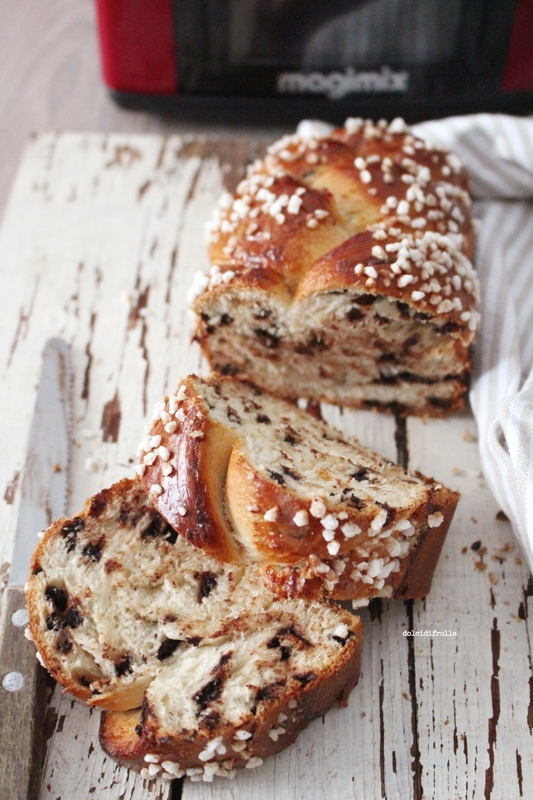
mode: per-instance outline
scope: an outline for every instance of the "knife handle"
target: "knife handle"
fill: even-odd
[[[43,727],[44,723],[46,679],[46,673],[37,660],[35,645],[24,636],[27,620],[24,591],[16,587],[8,587],[4,593],[0,623],[0,744],[2,751],[0,762],[0,800],[36,800],[39,793],[44,743]]]

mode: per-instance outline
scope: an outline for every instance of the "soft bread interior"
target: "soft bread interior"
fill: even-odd
[[[197,546],[221,560],[271,565],[304,563],[298,578],[323,578],[329,588],[343,580],[341,598],[357,598],[374,596],[381,591],[390,596],[423,538],[439,552],[458,498],[456,494],[418,473],[406,471],[301,410],[246,383],[214,374],[208,380],[190,376],[181,383],[176,395],[159,405],[148,438],[162,439],[172,474],[158,482],[162,469],[157,449],[144,457],[140,467],[147,491],[158,490],[153,500],[170,524]],[[210,505],[204,499],[204,487],[212,477],[213,464],[205,461],[209,431],[230,430],[225,440],[227,446],[217,464],[225,470],[211,495]],[[189,462],[196,464],[196,496],[191,487],[187,496],[180,495],[181,473]],[[203,439],[193,439],[190,431],[202,433]],[[209,515],[215,497],[218,513]],[[222,500],[217,492],[223,484],[226,492]],[[171,433],[167,435],[165,426],[171,417]],[[188,462],[183,459],[183,453],[191,453]],[[198,503],[204,511],[199,521]],[[419,591],[409,583],[410,591]]]
[[[91,499],[82,516],[56,522],[47,532],[34,555],[28,590],[31,632],[48,668],[65,687],[95,706],[113,710],[127,710],[140,705],[148,687],[157,675],[164,685],[210,680],[204,673],[196,673],[205,657],[232,642],[253,655],[260,647],[254,631],[269,631],[274,627],[297,626],[307,640],[320,638],[330,656],[338,645],[331,636],[337,626],[348,619],[351,631],[359,631],[359,622],[342,610],[322,604],[278,598],[265,587],[256,569],[221,564],[191,545],[172,530],[152,507],[140,482],[125,480]],[[287,672],[298,668],[297,655],[282,668]],[[238,663],[244,668],[244,655]]]

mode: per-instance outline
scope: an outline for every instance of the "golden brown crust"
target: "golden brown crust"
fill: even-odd
[[[400,570],[391,575],[387,582],[388,590],[386,596],[392,599],[419,599],[427,596],[430,590],[437,563],[459,499],[458,493],[441,487],[434,494],[431,500],[417,515],[422,518],[430,513],[439,512],[443,515],[442,524],[437,527],[430,527],[426,524],[421,525],[414,545],[407,558],[400,562]],[[289,597],[296,596],[304,596],[310,599],[324,596],[324,585],[322,580],[314,574],[308,563],[301,561],[286,565],[272,563],[260,565],[265,582],[271,590]],[[368,587],[350,578],[352,570],[357,567],[360,557],[348,554],[343,572],[334,578],[333,559],[325,557],[320,563],[330,567],[329,579],[335,582],[328,594],[333,599],[339,601],[352,600],[363,601],[369,596]]]
[[[153,501],[159,512],[174,529],[194,545],[222,562],[239,563],[243,561],[243,554],[235,541],[224,512],[224,478],[236,435],[230,428],[224,427],[208,416],[196,399],[187,399],[183,404],[184,422],[173,434],[166,433],[163,421],[157,421],[152,429],[152,436],[162,436],[161,440],[172,455],[169,463],[158,459],[146,469],[142,478],[146,491],[150,493],[154,485],[164,485],[165,491],[157,497],[151,494]],[[172,479],[165,478],[162,471],[166,462],[173,466]],[[181,385],[188,389],[190,384],[185,380]]]
[[[112,712],[104,711],[101,716],[99,738],[102,748],[114,759],[128,765],[133,762],[142,762],[146,751],[136,730],[140,720],[141,708],[119,712]]]

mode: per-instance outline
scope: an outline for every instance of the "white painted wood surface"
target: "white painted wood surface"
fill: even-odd
[[[3,293],[0,320],[0,562],[3,578],[8,573],[18,499],[17,478],[24,457],[42,346],[49,336],[62,335],[73,345],[75,417],[69,512],[77,512],[88,495],[130,472],[146,413],[180,374],[205,369],[196,346],[191,346],[185,296],[195,270],[207,264],[202,228],[223,185],[232,186],[255,149],[245,140],[219,142],[136,135],[39,135],[29,144],[0,229],[0,284]],[[255,771],[241,771],[233,782],[183,783],[183,800],[333,800],[490,798],[498,800],[533,796],[533,688],[528,611],[533,588],[507,523],[496,519],[497,510],[479,471],[473,419],[466,413],[446,421],[407,421],[409,464],[461,490],[462,498],[439,564],[430,597],[420,602],[381,602],[362,612],[366,632],[361,678],[346,709],[335,709],[309,726],[296,744]],[[49,740],[40,799],[166,800],[171,790],[164,782],[148,782],[109,761],[97,743],[99,715],[54,689],[49,704]],[[390,457],[396,456],[394,420],[374,414],[326,408],[328,419]],[[457,635],[445,637],[403,636],[409,630],[449,630]]]

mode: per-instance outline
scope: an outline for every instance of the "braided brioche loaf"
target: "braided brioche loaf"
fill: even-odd
[[[463,404],[471,367],[469,351],[478,323],[476,278],[471,262],[473,236],[467,176],[458,157],[416,139],[399,119],[389,125],[348,118],[344,127],[321,136],[302,128],[300,134],[285,137],[268,149],[267,157],[253,164],[233,195],[224,194],[210,228],[210,257],[213,265],[209,275],[199,274],[190,294],[197,321],[195,336],[214,370],[248,379],[280,396],[292,399],[302,397],[353,407],[375,408],[394,413],[436,416],[459,409]]]
[[[436,563],[458,500],[457,494],[418,473],[405,471],[292,404],[261,391],[251,384],[214,374],[208,380],[190,376],[181,383],[176,394],[158,404],[138,453],[142,461],[137,470],[159,513],[183,536],[217,560],[242,564],[258,562],[268,582],[289,594],[324,592],[337,599],[351,599],[361,606],[374,596],[413,598],[427,595]]]
[[[265,588],[254,568],[220,564],[176,534],[155,511],[139,481],[124,480],[90,499],[80,516],[58,521],[46,532],[33,557],[27,593],[31,635],[48,670],[68,690],[91,705],[113,710],[103,721],[101,741],[112,757],[144,767],[146,778],[158,774],[170,779],[185,772],[195,779],[211,780],[215,774],[231,778],[237,766],[257,767],[263,758],[288,746],[313,717],[324,714],[336,701],[344,702],[357,679],[360,661],[361,621],[343,609],[324,602],[280,598]]]

